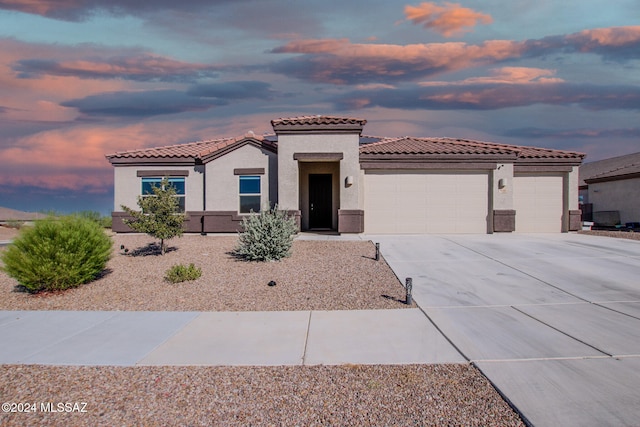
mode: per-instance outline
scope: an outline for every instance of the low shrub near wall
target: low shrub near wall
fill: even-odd
[[[36,221],[35,226],[22,229],[20,234],[2,255],[3,270],[18,281],[28,292],[35,293],[43,291],[63,290],[89,282],[100,275],[111,255],[112,241],[99,224],[89,219],[78,216],[55,218]]]
[[[250,215],[243,218],[242,227],[236,252],[239,257],[252,261],[275,261],[290,256],[290,252],[294,236],[297,231],[297,226],[294,219],[287,216],[285,212],[277,210],[277,206],[272,209],[264,209],[259,213]]]

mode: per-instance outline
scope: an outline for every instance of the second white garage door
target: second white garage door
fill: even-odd
[[[420,171],[367,171],[365,175],[365,212],[364,217],[366,233],[374,234],[379,233],[487,233],[488,197],[488,174],[479,172],[467,172],[435,173]]]
[[[514,195],[514,208],[516,212],[516,232],[562,232],[563,196],[563,176],[533,175],[515,175],[513,187]]]

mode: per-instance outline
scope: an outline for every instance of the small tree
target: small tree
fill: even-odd
[[[153,194],[149,195],[138,196],[137,203],[141,210],[136,211],[122,204],[121,208],[135,219],[129,220],[125,219],[123,222],[135,231],[142,232],[160,240],[160,249],[162,256],[166,251],[165,240],[182,235],[185,217],[184,213],[179,212],[179,204],[176,194],[176,189],[170,184],[169,180],[166,176],[162,180],[159,186],[154,185],[151,189]]]
[[[294,236],[297,232],[297,227],[294,218],[288,217],[286,213],[278,210],[276,205],[272,210],[265,206],[260,213],[254,213],[243,218],[242,227],[243,231],[240,233],[238,244],[236,248],[236,254],[250,261],[276,261],[289,256]]]

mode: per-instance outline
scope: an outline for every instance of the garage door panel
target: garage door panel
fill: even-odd
[[[516,232],[562,232],[563,196],[563,177],[559,175],[555,176],[533,175],[515,175],[514,180],[514,208],[516,212]]]
[[[432,173],[425,171],[377,171],[365,173],[365,232],[370,233],[487,233],[488,191],[488,173],[461,172],[457,173]]]

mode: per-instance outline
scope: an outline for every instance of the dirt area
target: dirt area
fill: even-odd
[[[294,241],[291,257],[275,262],[247,262],[234,257],[233,250],[237,242],[237,236],[212,236],[186,235],[169,241],[169,251],[163,256],[151,253],[146,249],[155,241],[147,235],[120,234],[113,236],[114,246],[113,254],[102,277],[80,287],[57,293],[30,294],[17,291],[17,281],[0,270],[0,310],[76,310],[175,311],[269,311],[386,309],[411,307],[405,304],[405,290],[383,258],[375,262],[375,245],[368,241]],[[167,270],[177,264],[191,264],[202,269],[202,277],[197,280],[173,284],[164,279]],[[276,286],[268,286],[269,281],[274,281]]]
[[[19,230],[15,228],[8,227],[0,225],[0,241],[7,240],[11,240],[17,237],[19,233]]]

